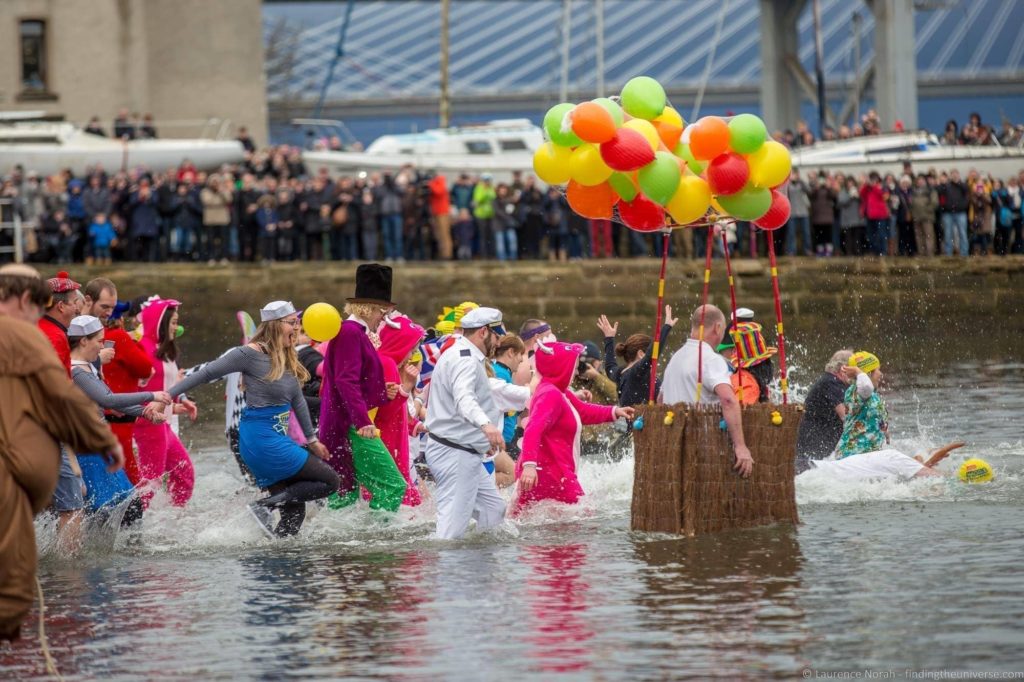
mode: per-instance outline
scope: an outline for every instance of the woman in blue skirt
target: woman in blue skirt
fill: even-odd
[[[168,392],[173,399],[197,386],[236,372],[243,374],[246,406],[242,414],[239,428],[240,454],[261,488],[268,490],[269,496],[249,505],[248,509],[268,536],[285,537],[298,532],[305,518],[305,503],[326,497],[337,490],[339,483],[337,475],[323,460],[328,457],[327,450],[317,439],[301,387],[310,376],[298,359],[295,346],[300,325],[298,314],[290,302],[274,301],[261,310],[261,323],[250,343],[232,349],[171,387]],[[296,414],[308,443],[303,447],[296,444],[288,435],[289,410]],[[280,520],[275,529],[272,525],[272,511],[280,511]]]
[[[165,418],[161,409],[144,409],[143,404],[153,401],[154,408],[163,406],[159,403],[170,401],[170,396],[163,391],[114,394],[104,382],[95,366],[104,342],[103,325],[98,318],[86,315],[73,318],[67,330],[71,352],[73,381],[85,394],[97,404],[102,419],[104,408],[135,417],[143,417],[154,423],[162,423]],[[76,453],[86,489],[85,499],[86,507],[91,513],[108,513],[131,496],[133,488],[123,469],[109,472],[106,459],[98,454]],[[120,524],[127,527],[142,518],[143,504],[137,496],[129,503]]]

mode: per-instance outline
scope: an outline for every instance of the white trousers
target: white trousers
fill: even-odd
[[[483,530],[497,526],[504,520],[505,503],[497,489],[494,477],[484,467],[480,456],[457,449],[448,447],[428,438],[425,457],[436,484],[435,496],[438,514],[436,537],[442,539],[457,539],[466,532],[471,518],[476,518],[478,529]]]

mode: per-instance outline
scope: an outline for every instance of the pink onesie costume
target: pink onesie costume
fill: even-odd
[[[139,451],[139,468],[141,483],[153,481],[157,486],[164,475],[168,474],[168,489],[173,505],[184,506],[191,498],[194,486],[194,468],[188,453],[172,430],[169,423],[154,424],[140,417],[135,424],[134,435]],[[164,316],[173,314],[172,309],[181,304],[177,301],[155,297],[144,305],[141,314],[143,333],[140,345],[152,362],[155,371],[149,381],[140,385],[143,391],[161,391],[177,382],[177,366],[175,362],[160,359],[156,356],[159,345],[159,330]]]
[[[409,437],[412,424],[409,417],[408,396],[400,389],[394,399],[387,401],[378,408],[374,424],[380,431],[380,438],[394,459],[408,486],[402,504],[409,506],[418,506],[421,502],[419,491],[412,483],[410,472]],[[405,317],[387,318],[381,327],[379,335],[381,344],[378,350],[383,370],[384,382],[402,384],[398,367],[422,341],[425,335],[424,329]]]
[[[516,476],[518,480],[526,463],[535,463],[537,468],[537,484],[528,492],[520,493],[513,506],[513,514],[538,500],[550,499],[569,504],[575,504],[584,493],[577,477],[582,425],[614,421],[614,407],[583,402],[568,389],[576,369],[579,357],[584,350],[584,345],[553,341],[540,344],[534,357],[541,380],[529,406],[530,419],[524,433],[521,455],[516,465]]]

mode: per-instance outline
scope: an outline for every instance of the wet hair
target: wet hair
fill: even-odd
[[[525,353],[525,345],[517,335],[513,334],[507,334],[501,338],[495,350],[495,357],[499,356],[506,352]]]
[[[158,345],[156,353],[157,357],[161,360],[175,362],[178,357],[178,349],[176,343],[176,330],[170,330],[170,322],[177,308],[174,306],[169,306],[164,311],[159,322],[157,333]]]
[[[636,333],[628,337],[625,342],[621,342],[616,345],[615,350],[616,354],[622,357],[628,363],[633,362],[637,357],[640,351],[644,351],[651,344],[652,338],[648,335],[640,333]]]
[[[68,338],[70,350],[73,350],[79,347],[84,340],[88,340],[96,338],[96,337],[104,334],[103,330],[101,330],[89,335],[78,337],[80,336],[69,336]]]
[[[849,349],[843,349],[836,352],[825,365],[825,372],[833,374],[839,372],[842,367],[847,365],[849,359],[853,353],[853,351]]]
[[[51,291],[48,283],[44,280],[29,266],[19,265],[10,265],[0,269],[0,300],[6,300],[12,298],[19,298],[28,293],[32,303],[41,307],[46,307],[51,298]]]

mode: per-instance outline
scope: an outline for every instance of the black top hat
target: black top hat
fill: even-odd
[[[351,303],[368,303],[394,305],[391,300],[392,292],[392,267],[386,266],[374,263],[358,265],[356,275],[355,296],[346,300]]]

